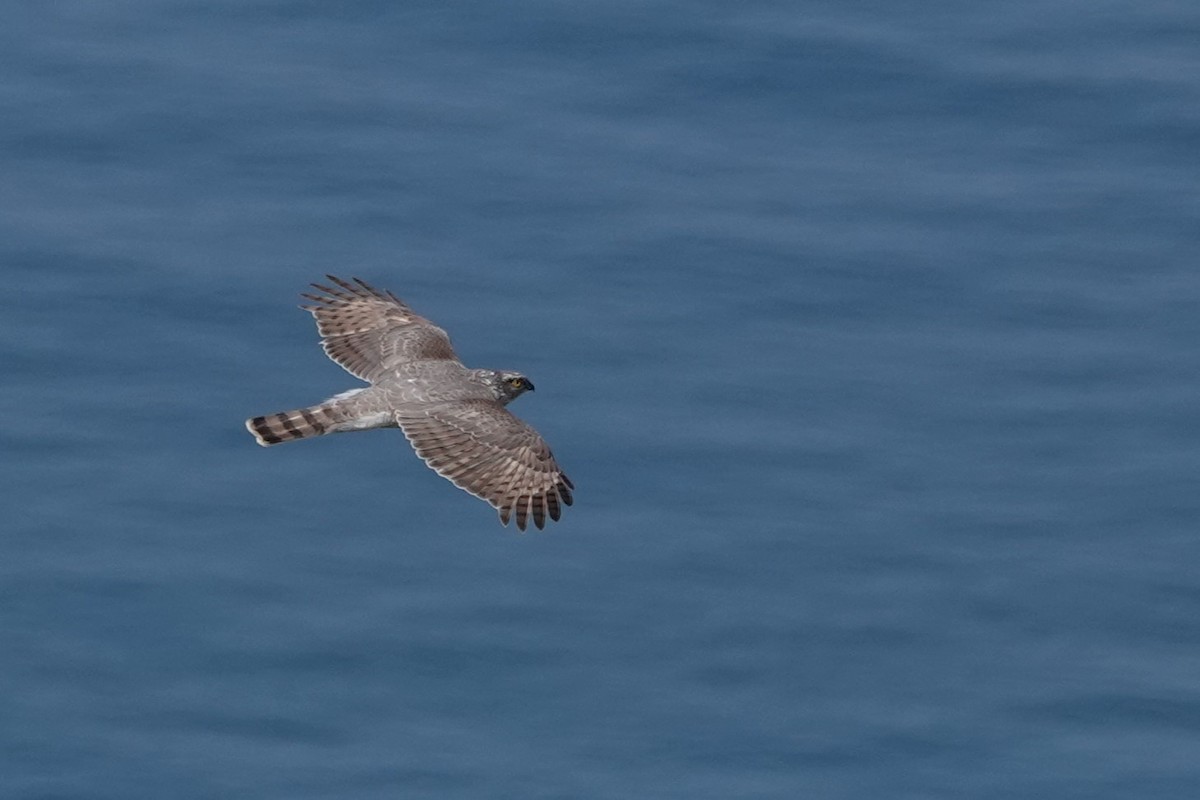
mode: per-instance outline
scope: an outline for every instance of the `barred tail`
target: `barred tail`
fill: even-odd
[[[245,424],[247,428],[256,438],[258,444],[264,447],[294,440],[318,436],[332,431],[336,424],[347,420],[347,415],[331,402],[311,407],[272,414],[248,419]]]

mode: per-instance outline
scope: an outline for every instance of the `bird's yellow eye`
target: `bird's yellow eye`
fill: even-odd
[[[508,380],[509,384],[514,388],[520,388],[524,386],[524,378],[515,377]]]

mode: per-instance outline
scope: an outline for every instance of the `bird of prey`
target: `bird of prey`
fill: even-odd
[[[523,532],[530,517],[540,530],[548,517],[559,520],[563,505],[571,505],[573,484],[558,465],[548,445],[535,430],[505,409],[506,404],[535,386],[519,372],[466,368],[458,358],[445,331],[417,314],[391,292],[379,291],[356,277],[352,282],[328,275],[333,286],[311,284],[320,293],[300,295],[313,303],[302,307],[314,315],[326,355],[369,386],[341,393],[315,406],[248,419],[245,425],[263,447],[303,438],[376,428],[399,427],[421,459],[441,476],[496,508],[505,527],[512,515]]]

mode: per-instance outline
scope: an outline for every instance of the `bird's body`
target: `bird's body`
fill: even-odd
[[[325,434],[399,426],[419,456],[437,473],[497,508],[504,525],[512,514],[523,531],[529,517],[541,529],[547,515],[558,521],[562,505],[571,505],[573,484],[559,468],[548,446],[535,430],[508,412],[504,406],[534,385],[517,372],[466,368],[458,359],[445,332],[416,314],[390,292],[384,294],[356,278],[353,284],[328,275],[337,288],[313,284],[322,294],[304,294],[314,304],[303,307],[315,316],[325,351],[334,361],[371,385],[340,394],[315,406],[248,419],[246,425],[262,446]]]

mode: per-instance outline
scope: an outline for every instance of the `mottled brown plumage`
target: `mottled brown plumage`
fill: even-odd
[[[321,294],[303,294],[312,303],[302,307],[314,314],[325,352],[336,362],[371,386],[341,394],[316,406],[252,418],[245,424],[263,446],[324,434],[384,427],[400,427],[418,455],[437,473],[496,508],[504,525],[513,516],[522,531],[530,518],[540,530],[547,518],[559,520],[563,505],[571,505],[573,484],[560,468],[547,444],[534,429],[503,407],[534,385],[520,373],[467,368],[458,360],[446,332],[414,312],[390,292],[382,292],[357,279],[351,282],[327,275],[333,286],[312,284]]]

